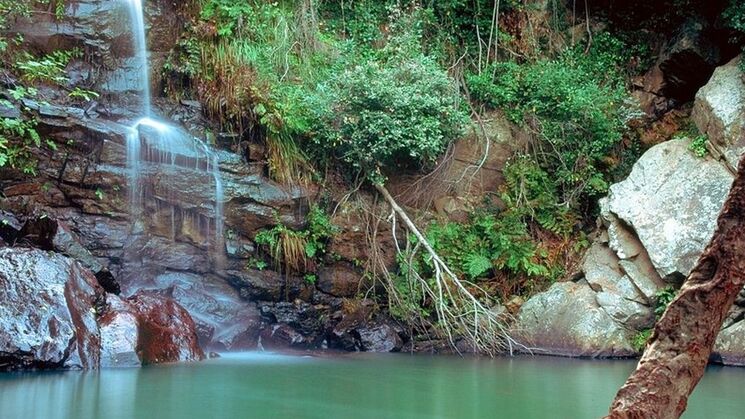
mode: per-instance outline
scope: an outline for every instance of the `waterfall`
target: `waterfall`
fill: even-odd
[[[149,65],[147,51],[147,42],[145,28],[144,14],[142,0],[127,0],[129,4],[130,16],[132,24],[132,31],[136,58],[137,60],[140,73],[140,80],[142,95],[142,100],[143,116],[148,117],[151,115],[151,102],[149,70]]]
[[[223,184],[220,172],[218,155],[203,142],[177,127],[156,118],[152,110],[150,91],[149,66],[143,4],[143,0],[126,0],[128,5],[131,17],[132,33],[135,55],[139,62],[141,105],[141,119],[132,124],[127,139],[127,158],[130,212],[134,220],[135,230],[139,230],[147,202],[155,202],[156,208],[160,208],[163,202],[170,204],[170,239],[177,240],[179,227],[177,220],[178,213],[182,227],[189,220],[193,219],[191,215],[185,215],[182,207],[177,211],[175,203],[181,202],[180,197],[181,190],[155,191],[153,186],[148,188],[145,181],[149,176],[163,184],[179,182],[175,177],[183,174],[185,170],[192,171],[195,179],[203,175],[208,176],[214,185],[212,216],[214,220],[214,229],[210,228],[209,219],[204,234],[218,270],[223,265],[225,246],[224,237],[224,195]],[[155,210],[155,217],[164,211]],[[168,183],[168,175],[174,177]],[[201,226],[201,217],[197,224]],[[198,207],[191,210],[199,211]]]

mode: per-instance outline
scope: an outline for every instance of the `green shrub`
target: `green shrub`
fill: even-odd
[[[633,114],[633,109],[627,106],[627,96],[623,82],[623,62],[627,57],[622,42],[612,37],[602,34],[597,36],[590,53],[586,54],[576,49],[569,49],[554,60],[540,60],[523,64],[511,62],[495,64],[491,71],[468,75],[466,81],[473,98],[493,108],[501,108],[515,122],[527,125],[535,131],[539,141],[533,145],[535,161],[555,180],[558,193],[557,202],[565,202],[576,208],[583,197],[593,197],[605,193],[608,187],[609,159],[621,142],[627,121]]]
[[[631,344],[634,350],[638,352],[642,352],[645,348],[648,341],[651,336],[653,329],[645,329],[638,332],[634,335],[632,339]]]
[[[469,222],[464,224],[451,222],[431,224],[427,230],[427,239],[436,251],[455,272],[472,280],[489,276],[500,270],[506,270],[514,274],[533,276],[547,276],[549,271],[542,263],[540,254],[528,233],[525,224],[513,214],[498,216],[482,211],[473,216]],[[423,267],[430,267],[426,259],[421,262]]]
[[[51,83],[59,85],[63,85],[69,81],[65,69],[72,58],[78,58],[82,57],[82,51],[76,48],[68,51],[63,50],[55,51],[42,57],[38,58],[26,53],[22,53],[15,65],[20,72],[24,81],[31,83],[38,81]]]
[[[576,221],[567,206],[558,204],[557,187],[557,182],[533,160],[525,156],[519,156],[506,164],[504,170],[505,186],[501,197],[510,212],[525,222],[534,221],[543,228],[560,236],[567,237],[573,232]]]
[[[36,130],[36,123],[35,119],[9,118],[4,117],[0,119],[0,168],[9,167],[20,170],[28,174],[35,174],[36,163],[32,157],[31,148],[41,146],[42,141],[40,136]],[[12,106],[6,101],[0,101],[0,106]]]
[[[728,7],[723,11],[722,16],[725,25],[737,33],[731,38],[731,42],[736,44],[741,43],[745,38],[745,3],[739,0],[730,0]],[[745,60],[740,60],[739,66],[742,71],[745,72]]]
[[[665,311],[670,303],[672,302],[677,295],[677,290],[671,286],[669,286],[657,292],[655,296],[655,307],[654,312],[657,318],[659,319]]]
[[[437,65],[432,59],[421,55],[417,57],[390,60],[385,62],[368,61],[345,71],[321,88],[322,95],[316,107],[315,134],[312,140],[315,147],[332,155],[348,166],[369,173],[377,173],[379,167],[385,170],[420,168],[433,162],[444,150],[449,143],[460,135],[465,116],[458,107],[457,91],[451,79]]]

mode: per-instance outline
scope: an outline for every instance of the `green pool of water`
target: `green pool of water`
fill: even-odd
[[[228,355],[201,363],[157,366],[138,369],[113,369],[94,372],[66,372],[15,374],[0,374],[0,417],[12,419],[93,418],[180,418],[376,418],[569,418],[598,418],[605,413],[613,396],[635,365],[634,361],[589,361],[540,357],[485,359],[473,358],[359,354],[334,357],[310,357],[247,353]],[[685,418],[745,418],[745,369],[710,367],[691,398]]]

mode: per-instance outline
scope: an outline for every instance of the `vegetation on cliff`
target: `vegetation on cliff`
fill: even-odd
[[[236,143],[263,144],[271,178],[284,184],[339,186],[376,193],[394,202],[398,197],[383,191],[387,181],[406,175],[422,178],[451,159],[453,144],[470,133],[488,147],[494,140],[483,126],[484,115],[500,115],[526,138],[502,170],[500,187],[486,196],[472,197],[466,218],[431,217],[426,208],[405,208],[390,201],[406,228],[393,227],[399,247],[396,267],[378,277],[387,293],[373,292],[396,318],[442,330],[444,317],[455,319],[535,292],[570,273],[594,225],[598,199],[607,193],[610,184],[626,173],[644,147],[637,128],[642,114],[630,96],[632,79],[651,65],[653,42],[645,42],[632,27],[639,22],[653,22],[641,7],[634,23],[614,9],[598,11],[599,6],[568,8],[561,2],[476,0],[335,2],[308,0],[267,2],[255,0],[193,0],[178,6],[188,22],[161,70],[163,94],[176,98],[197,99],[216,126]],[[5,67],[7,94],[0,106],[20,110],[22,116],[0,118],[0,163],[33,174],[35,166],[29,149],[49,146],[36,131],[34,117],[24,106],[23,99],[37,100],[38,85],[58,85],[71,101],[88,102],[98,94],[70,84],[65,72],[68,62],[82,53],[76,49],[40,55],[23,50],[21,39],[0,38],[0,48],[10,64]],[[315,268],[333,256],[325,250],[337,231],[318,205],[312,209],[307,228],[293,229],[279,222],[252,239],[262,248],[255,262],[305,276],[312,282]],[[60,13],[63,1],[0,1],[0,33],[8,21],[40,8],[51,14]],[[745,10],[734,0],[716,9],[733,45],[742,45]],[[684,7],[671,8],[670,18],[679,23],[691,17]],[[702,137],[693,145],[695,153],[704,155],[706,139]],[[461,324],[448,332],[458,335],[466,324]],[[697,0],[670,1],[680,6]],[[423,292],[444,287],[444,293]],[[446,292],[457,289],[460,298]]]

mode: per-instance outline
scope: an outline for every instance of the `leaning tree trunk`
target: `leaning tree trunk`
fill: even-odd
[[[619,391],[611,406],[608,418],[678,418],[686,408],[688,397],[703,375],[715,341],[727,313],[745,283],[745,158],[742,159],[731,191],[719,216],[714,236],[675,299],[669,306],[656,326],[646,349],[636,369]]]

